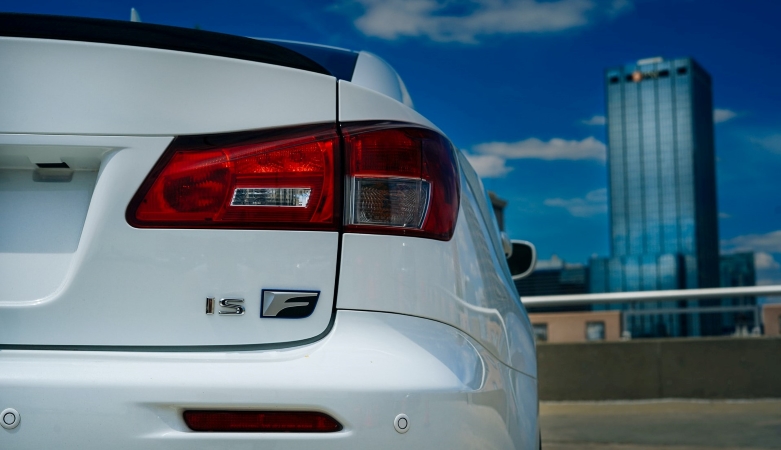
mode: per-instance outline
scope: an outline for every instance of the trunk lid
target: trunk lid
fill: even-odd
[[[249,348],[278,347],[312,340],[326,332],[331,321],[339,237],[336,231],[311,231],[236,229],[135,228],[129,225],[125,215],[129,203],[175,136],[272,129],[307,124],[336,124],[336,79],[330,75],[260,62],[155,48],[53,39],[0,37],[0,186],[0,346],[7,348],[29,347],[203,350],[207,348]],[[311,291],[319,294],[312,315],[300,319],[261,317],[261,291]],[[242,299],[243,316],[220,315],[233,309],[219,306],[220,299]],[[215,314],[205,314],[209,297],[215,300]]]

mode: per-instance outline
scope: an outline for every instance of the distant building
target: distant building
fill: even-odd
[[[753,252],[743,252],[741,253],[725,254],[720,256],[720,279],[722,287],[754,286],[756,283],[755,256]]]
[[[611,229],[611,257],[591,259],[590,290],[594,292],[609,292],[719,287],[719,258],[711,81],[709,74],[691,58],[669,60],[653,58],[606,70],[607,119],[610,223]],[[722,334],[723,325],[719,320],[694,314],[649,315],[632,316],[629,328],[634,336],[694,336]],[[697,301],[634,305],[646,309],[698,306]],[[624,309],[629,305],[598,306],[594,309]],[[699,301],[700,306],[719,304],[718,300]]]
[[[767,336],[777,336],[781,337],[781,303],[776,303],[774,304],[764,304],[762,307],[762,311],[764,334]]]
[[[566,312],[544,313],[529,313],[529,318],[531,322],[536,342],[550,342],[554,343],[563,342],[615,341],[620,340],[621,326],[621,316],[619,311],[603,311],[599,312]]]
[[[753,252],[738,253],[721,255],[720,260],[720,281],[722,287],[731,287],[752,286],[756,285],[756,276],[754,254]],[[720,319],[723,329],[721,334],[729,334],[738,330],[749,331],[761,324],[753,323],[753,315],[745,313],[722,313]],[[721,306],[756,306],[757,302],[755,297],[738,297],[721,299]]]
[[[504,231],[504,210],[508,202],[506,200],[502,199],[495,193],[491,191],[488,191],[488,195],[491,202],[492,207],[498,223],[500,231]]]
[[[525,278],[515,281],[515,285],[521,297],[530,296],[585,294],[589,292],[588,284],[589,280],[589,268],[582,264],[568,264],[553,254],[552,259],[539,261],[533,273]],[[588,311],[592,309],[589,305],[581,305],[577,306],[549,307],[528,307],[529,312],[581,311]]]

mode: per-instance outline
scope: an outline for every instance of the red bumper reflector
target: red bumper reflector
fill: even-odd
[[[335,432],[343,430],[342,425],[334,419],[326,414],[317,412],[283,411],[205,411],[191,410],[184,412],[184,420],[188,427],[194,431],[205,432]]]

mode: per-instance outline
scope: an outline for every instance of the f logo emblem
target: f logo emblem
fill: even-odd
[[[320,292],[318,291],[287,291],[267,290],[263,289],[261,293],[261,317],[290,318],[304,318],[310,316],[314,311]]]

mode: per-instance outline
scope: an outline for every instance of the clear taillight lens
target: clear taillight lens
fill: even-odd
[[[427,181],[421,180],[386,178],[359,178],[353,177],[351,189],[353,194],[351,204],[353,209],[348,216],[349,223],[353,225],[375,225],[408,228],[421,228],[426,214],[429,199],[430,185]]]
[[[142,185],[128,208],[127,217],[129,224],[138,227],[212,228],[217,227],[237,228],[308,229],[336,230],[339,226],[336,210],[341,203],[337,201],[338,136],[334,125],[301,127],[254,133],[239,133],[194,137],[180,137],[175,140]]]
[[[385,123],[381,124],[351,124],[342,126],[347,173],[345,232],[406,235],[448,240],[452,237],[458,213],[459,199],[459,182],[454,150],[449,141],[434,131],[405,124]]]

